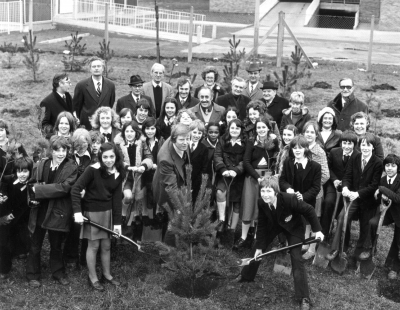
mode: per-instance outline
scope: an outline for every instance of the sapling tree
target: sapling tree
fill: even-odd
[[[76,59],[75,57],[83,54],[86,49],[86,44],[81,45],[80,43],[83,38],[78,36],[78,30],[75,34],[71,34],[71,40],[69,41],[65,40],[65,46],[68,50],[64,51],[63,59],[61,60],[64,65],[66,71],[81,71],[84,66],[85,66],[87,62],[87,58],[83,59]]]
[[[110,50],[110,42],[109,40],[107,44],[105,39],[104,38],[102,42],[99,42],[100,47],[100,51],[97,52],[97,56],[103,59],[105,63],[105,76],[108,77],[108,73],[110,73],[113,71],[111,67],[110,69],[108,63],[114,55],[114,51],[112,50]]]
[[[11,69],[16,62],[13,60],[16,55],[17,49],[17,44],[13,45],[12,44],[12,43],[7,44],[5,41],[4,44],[1,48],[0,50],[5,52],[6,54],[6,60],[2,60],[2,68],[7,69]]]
[[[23,36],[23,41],[25,49],[28,51],[28,55],[24,55],[25,60],[24,58],[23,62],[27,68],[28,69],[32,71],[33,77],[34,82],[37,82],[37,76],[40,64],[39,62],[40,60],[39,54],[37,50],[35,50],[36,41],[36,37],[35,35],[33,39],[32,37],[32,32],[33,31],[29,30],[29,41],[26,35]]]
[[[236,76],[237,76],[240,68],[240,64],[243,59],[245,58],[245,54],[246,54],[245,48],[243,48],[243,50],[238,49],[239,43],[240,45],[241,40],[236,41],[235,35],[233,35],[233,39],[229,39],[230,49],[229,53],[223,54],[225,61],[226,59],[229,63],[229,67],[226,65],[224,65],[223,74],[224,72],[224,81],[228,88],[230,87],[232,79]]]

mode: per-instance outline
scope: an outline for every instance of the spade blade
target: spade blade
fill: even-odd
[[[329,254],[331,250],[330,248],[331,248],[329,244],[325,242],[321,242],[318,246],[318,248],[316,252],[316,255],[314,256],[313,265],[326,269],[329,263],[325,256]]]
[[[346,269],[347,265],[347,259],[343,257],[337,256],[331,263],[331,267],[334,271],[340,275],[342,275]]]
[[[376,266],[373,261],[372,256],[369,259],[360,261],[360,272],[362,276],[369,280],[370,280],[376,268]]]
[[[280,273],[285,274],[290,276],[291,274],[292,268],[290,254],[286,252],[282,253],[278,253],[276,254],[274,266],[273,271],[276,273]]]

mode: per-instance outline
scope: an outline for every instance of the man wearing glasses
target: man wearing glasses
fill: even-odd
[[[131,93],[125,96],[118,99],[116,106],[116,112],[119,114],[122,109],[127,108],[131,109],[133,113],[132,115],[136,115],[137,104],[140,99],[146,99],[149,103],[151,108],[155,107],[154,106],[150,97],[142,94],[143,90],[143,86],[144,82],[139,75],[134,75],[130,77],[130,81],[128,84],[131,90]],[[151,110],[152,115],[155,115],[155,110]]]
[[[337,129],[344,131],[350,129],[350,119],[352,115],[358,112],[363,112],[368,114],[368,108],[366,104],[354,96],[354,84],[351,78],[342,78],[339,82],[339,86],[341,91],[327,106],[333,109],[335,113],[337,120]]]

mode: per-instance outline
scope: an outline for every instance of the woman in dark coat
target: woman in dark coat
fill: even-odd
[[[171,133],[171,128],[174,123],[176,117],[178,113],[178,104],[175,98],[169,97],[167,97],[163,104],[161,113],[159,118],[157,119],[156,126],[162,138],[165,140],[169,138]]]
[[[332,108],[324,107],[318,114],[318,122],[320,134],[317,138],[328,156],[331,149],[340,146],[340,139],[342,132],[337,129],[337,122],[336,118],[335,113]]]
[[[219,215],[219,221],[216,229],[219,231],[223,231],[225,227],[230,225],[231,233],[233,233],[238,222],[239,216],[239,209],[243,187],[244,177],[243,158],[245,150],[245,141],[242,122],[238,119],[234,119],[228,123],[227,132],[221,137],[220,142],[216,147],[214,155],[214,166],[218,176],[217,187],[217,203]],[[227,188],[223,179],[225,177],[229,183],[233,177],[233,181],[229,193],[229,200],[233,207],[232,221],[229,223],[225,222],[226,198],[227,192]]]
[[[219,74],[217,70],[214,66],[207,66],[201,75],[204,81],[205,81],[204,85],[202,85],[195,89],[194,96],[196,98],[198,98],[198,94],[200,90],[202,87],[206,87],[212,90],[212,101],[215,103],[218,97],[223,95],[227,92],[216,82],[219,80]]]

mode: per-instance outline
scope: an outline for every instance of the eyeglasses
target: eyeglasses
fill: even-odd
[[[349,90],[353,88],[353,86],[346,85],[342,85],[341,87],[340,85],[340,89],[345,90],[343,89],[348,89]]]

